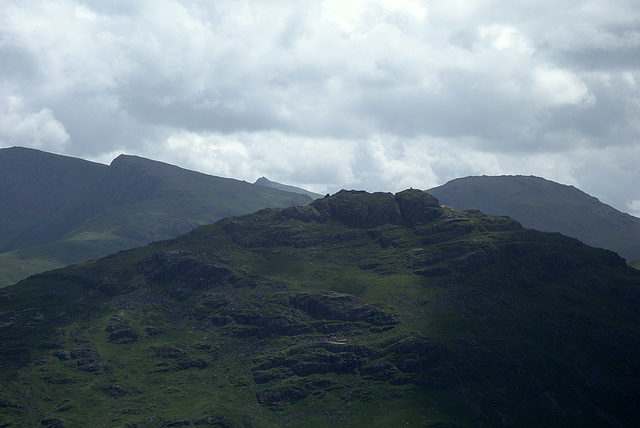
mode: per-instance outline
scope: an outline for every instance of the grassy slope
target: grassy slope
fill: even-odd
[[[616,251],[629,261],[640,259],[640,219],[618,211],[572,186],[566,186],[536,177],[516,176],[481,176],[455,179],[444,185],[428,190],[443,203],[460,210],[477,209],[492,215],[507,215],[517,220],[525,226],[545,231],[558,232],[574,237],[590,245]]]
[[[59,209],[64,211],[64,217],[76,222],[74,227],[53,241],[19,250],[0,254],[0,283],[13,283],[31,274],[87,259],[105,255],[123,249],[136,247],[157,240],[170,238],[186,232],[198,225],[212,223],[226,216],[244,214],[266,207],[285,206],[311,202],[308,197],[259,186],[236,180],[215,177],[183,169],[170,165],[133,156],[119,156],[92,189]],[[40,219],[42,228],[48,224],[47,219]]]
[[[444,210],[429,222],[410,226],[384,222],[385,195],[344,208],[345,199],[327,209],[324,199],[309,208],[269,210],[203,227],[182,237],[109,256],[97,262],[44,274],[0,291],[3,313],[1,362],[0,423],[12,420],[31,426],[60,419],[73,426],[92,421],[93,426],[174,426],[178,424],[240,426],[506,426],[597,425],[629,424],[640,416],[634,403],[640,390],[637,335],[640,276],[609,252],[593,249],[563,236],[520,229],[510,220]],[[326,306],[326,300],[301,301],[328,291],[350,293],[352,299]],[[373,223],[361,228],[355,224],[365,216]],[[328,216],[333,208],[349,211]]]

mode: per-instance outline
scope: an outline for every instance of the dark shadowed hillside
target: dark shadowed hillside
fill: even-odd
[[[75,158],[57,155],[26,148],[15,147],[8,149],[0,149],[0,253],[17,249],[30,247],[55,240],[71,230],[82,219],[69,219],[67,215],[70,207],[75,206],[81,198],[94,188],[108,170],[108,166]]]
[[[527,176],[482,176],[455,179],[442,186],[427,190],[443,203],[459,210],[478,209],[488,214],[509,216],[521,222],[524,226],[544,231],[558,232],[578,239],[590,245],[616,251],[629,262],[640,259],[640,219],[617,210],[572,186],[563,185],[537,177]]]
[[[198,225],[212,223],[224,217],[252,212],[262,208],[306,204],[312,200],[307,196],[251,184],[246,182],[198,173],[164,163],[133,156],[121,155],[108,166],[30,149],[13,148],[0,150],[0,201],[2,205],[0,227],[0,283],[12,283],[31,274],[67,264],[146,244],[155,240],[171,238],[186,232]]]
[[[526,229],[512,219],[441,207],[435,198],[416,189],[395,194],[343,191],[305,206],[263,210],[246,216],[228,218],[176,238],[108,256],[97,261],[40,274],[0,290],[1,315],[0,332],[0,426],[88,426],[360,427],[635,426],[640,418],[640,337],[640,274],[614,252],[593,248],[560,234]]]

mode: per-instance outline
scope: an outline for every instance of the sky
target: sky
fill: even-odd
[[[253,182],[261,176],[321,193],[333,193],[343,188],[395,192],[411,187],[428,189],[458,177],[474,175],[533,175],[576,187],[625,212],[640,216],[640,3],[636,0],[329,0],[322,1],[246,0],[189,1],[185,0],[0,0],[0,147],[22,146],[107,163],[122,153],[137,155],[214,175]]]

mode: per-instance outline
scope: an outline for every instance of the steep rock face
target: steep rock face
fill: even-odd
[[[387,224],[417,224],[430,222],[442,215],[437,199],[423,191],[410,189],[396,194],[378,192],[373,194],[362,191],[349,191],[343,190],[330,197],[315,201],[310,206],[319,212],[324,212],[339,219],[349,227],[364,228],[373,228]],[[318,215],[318,219],[322,216]]]
[[[402,222],[402,215],[398,205],[394,197],[391,193],[375,193],[372,195],[362,191],[349,191],[343,190],[332,196],[316,201],[312,205],[320,211],[326,211],[331,215],[345,223],[348,227],[370,228],[389,223],[396,224]]]
[[[440,209],[438,200],[428,193],[415,189],[409,189],[404,191],[400,192],[395,195],[395,199],[403,216],[404,221],[412,225],[428,223],[436,219],[442,215],[442,211]]]

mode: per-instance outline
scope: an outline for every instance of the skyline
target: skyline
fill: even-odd
[[[22,146],[107,163],[121,153],[137,155],[209,174],[254,182],[259,176],[324,194],[343,188],[395,192],[410,187],[426,189],[469,175],[533,175],[579,188],[619,210],[640,216],[640,10],[632,1],[555,2],[457,1],[311,1],[302,5],[286,1],[205,2],[172,0],[127,2],[95,2],[68,0],[57,2],[0,0],[0,147]]]

